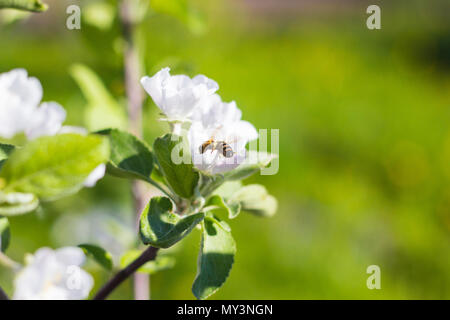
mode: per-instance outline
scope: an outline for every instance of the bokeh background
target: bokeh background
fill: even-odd
[[[279,201],[278,214],[268,220],[242,214],[230,223],[238,248],[235,264],[227,282],[212,299],[386,299],[450,298],[450,3],[446,1],[331,1],[293,0],[174,1],[174,8],[154,0],[139,30],[139,40],[145,74],[151,74],[168,65],[174,73],[203,74],[217,80],[224,101],[235,100],[244,113],[244,119],[252,121],[257,128],[280,129],[280,171],[274,176],[254,176],[245,183],[262,183]],[[66,124],[85,125],[86,98],[69,72],[73,64],[82,63],[94,71],[119,103],[125,106],[120,28],[113,9],[115,1],[45,1],[51,6],[47,12],[19,19],[16,14],[2,12],[0,30],[0,72],[21,67],[40,79],[44,88],[44,99],[60,102],[68,112]],[[119,254],[137,243],[129,182],[107,176],[94,188],[43,206],[38,212],[10,219],[12,240],[8,255],[17,260],[43,246],[57,247],[87,242],[100,244]],[[195,276],[200,234],[196,230],[170,252],[176,259],[175,268],[151,276],[152,299],[192,299],[191,286]],[[151,99],[146,98],[144,117],[145,139],[150,143],[166,130]],[[81,30],[66,29],[66,7],[71,4],[80,5],[83,17]],[[382,30],[368,30],[366,9],[371,3],[381,6]],[[381,267],[381,290],[368,290],[366,268],[374,264]],[[90,262],[87,267],[96,277],[94,292],[112,275]],[[132,283],[127,280],[111,298],[132,299]],[[13,291],[10,271],[0,266],[0,282],[9,294]]]

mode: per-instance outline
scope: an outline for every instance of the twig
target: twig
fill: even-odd
[[[159,249],[159,248],[152,247],[150,246],[135,260],[129,265],[125,268],[120,271],[107,283],[105,285],[95,296],[92,300],[103,300],[107,298],[109,294],[125,280],[143,265],[148,262],[154,260]]]
[[[119,12],[122,29],[123,37],[125,41],[124,64],[125,81],[126,93],[128,101],[128,113],[130,130],[138,137],[142,138],[142,111],[143,93],[139,83],[140,73],[140,66],[137,47],[134,42],[134,38],[135,22],[132,13],[132,0],[121,0]],[[149,276],[145,274],[135,274],[134,279],[134,295],[136,300],[148,300],[150,297],[150,289]],[[145,189],[140,181],[132,181],[132,191],[134,200],[136,216],[136,220],[139,221],[139,216],[146,204],[145,193]]]
[[[1,287],[0,288],[0,300],[9,300],[9,298],[6,293],[5,293]]]

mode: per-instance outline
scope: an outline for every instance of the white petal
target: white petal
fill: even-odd
[[[232,129],[235,134],[246,143],[250,141],[256,140],[258,137],[258,133],[256,129],[251,123],[247,121],[242,120],[238,122],[237,122]]]
[[[15,290],[13,298],[18,299],[53,300],[82,299],[87,297],[93,285],[93,278],[85,271],[78,267],[84,262],[85,258],[83,251],[79,248],[75,247],[66,247],[60,249],[54,250],[47,248],[42,248],[37,250],[31,263],[22,269],[15,279]]]
[[[161,70],[152,77],[145,76],[141,79],[141,83],[145,90],[152,98],[156,105],[161,109],[163,104],[162,95],[162,90],[163,84],[170,76],[170,68],[164,68]]]
[[[66,117],[66,111],[58,103],[52,102],[42,103],[40,107],[34,112],[33,117],[28,126],[25,132],[28,139],[34,139],[41,136],[51,136],[57,134],[60,130],[64,121]]]
[[[56,250],[55,251],[55,255],[59,262],[64,264],[68,266],[73,265],[79,266],[83,264],[85,260],[85,255],[82,249],[77,247],[64,247]]]
[[[84,186],[87,187],[94,187],[98,180],[99,180],[103,178],[105,174],[106,170],[106,166],[105,164],[101,164],[95,168],[89,175],[84,182]]]
[[[218,88],[217,83],[203,75],[198,75],[192,79],[185,75],[175,75],[171,76],[169,72],[169,68],[164,68],[152,77],[142,77],[141,83],[146,91],[151,96],[155,103],[165,115],[169,121],[190,121],[190,117],[203,98],[214,93]]]
[[[67,288],[66,293],[67,291],[67,299],[70,300],[79,300],[86,299],[89,295],[89,293],[92,289],[94,284],[94,280],[92,276],[84,270],[80,268],[77,274],[78,279],[79,283],[79,287],[75,289],[73,288]]]
[[[212,94],[218,90],[219,88],[219,86],[216,81],[213,80],[203,75],[197,75],[192,79],[195,85],[204,85],[206,88],[208,94]]]
[[[33,77],[28,77],[26,70],[22,69],[15,69],[11,71],[1,74],[0,75],[0,88],[7,91],[12,95],[17,96],[20,100],[20,104],[25,105],[30,105],[37,106],[42,98],[43,91],[39,80]]]
[[[33,114],[42,96],[42,88],[39,82],[36,78],[27,78],[27,74],[25,70],[21,69],[17,69],[6,73],[0,74],[0,136],[7,138],[11,138],[15,135],[25,130],[30,122],[33,118]]]

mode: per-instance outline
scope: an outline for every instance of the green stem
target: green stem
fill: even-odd
[[[176,199],[176,197],[163,187],[155,181],[150,178],[146,181],[158,189],[173,201],[176,203],[177,203],[178,199]]]

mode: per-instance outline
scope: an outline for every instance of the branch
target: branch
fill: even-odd
[[[1,287],[0,288],[0,300],[9,300],[9,298],[6,293],[5,293]]]
[[[125,268],[120,271],[107,283],[106,283],[104,287],[100,289],[98,293],[94,296],[93,300],[103,300],[125,280],[143,265],[148,262],[154,260],[156,257],[157,252],[159,248],[152,247],[150,246],[135,260],[129,265]]]
[[[119,14],[122,30],[123,39],[125,40],[124,65],[124,70],[126,93],[128,104],[128,108],[129,124],[131,132],[138,137],[142,139],[142,115],[143,91],[140,85],[140,74],[141,68],[137,46],[134,39],[136,30],[135,26],[136,22],[133,16],[132,0],[122,0],[120,3]],[[135,300],[148,300],[150,296],[149,276],[146,274],[135,274],[134,285]],[[132,181],[132,190],[137,222],[139,219],[140,215],[146,204],[147,200],[145,196],[145,189],[141,181]]]
[[[47,10],[48,6],[40,1],[41,0],[0,0],[0,9],[5,8],[10,8],[28,11],[39,12],[41,12]]]

